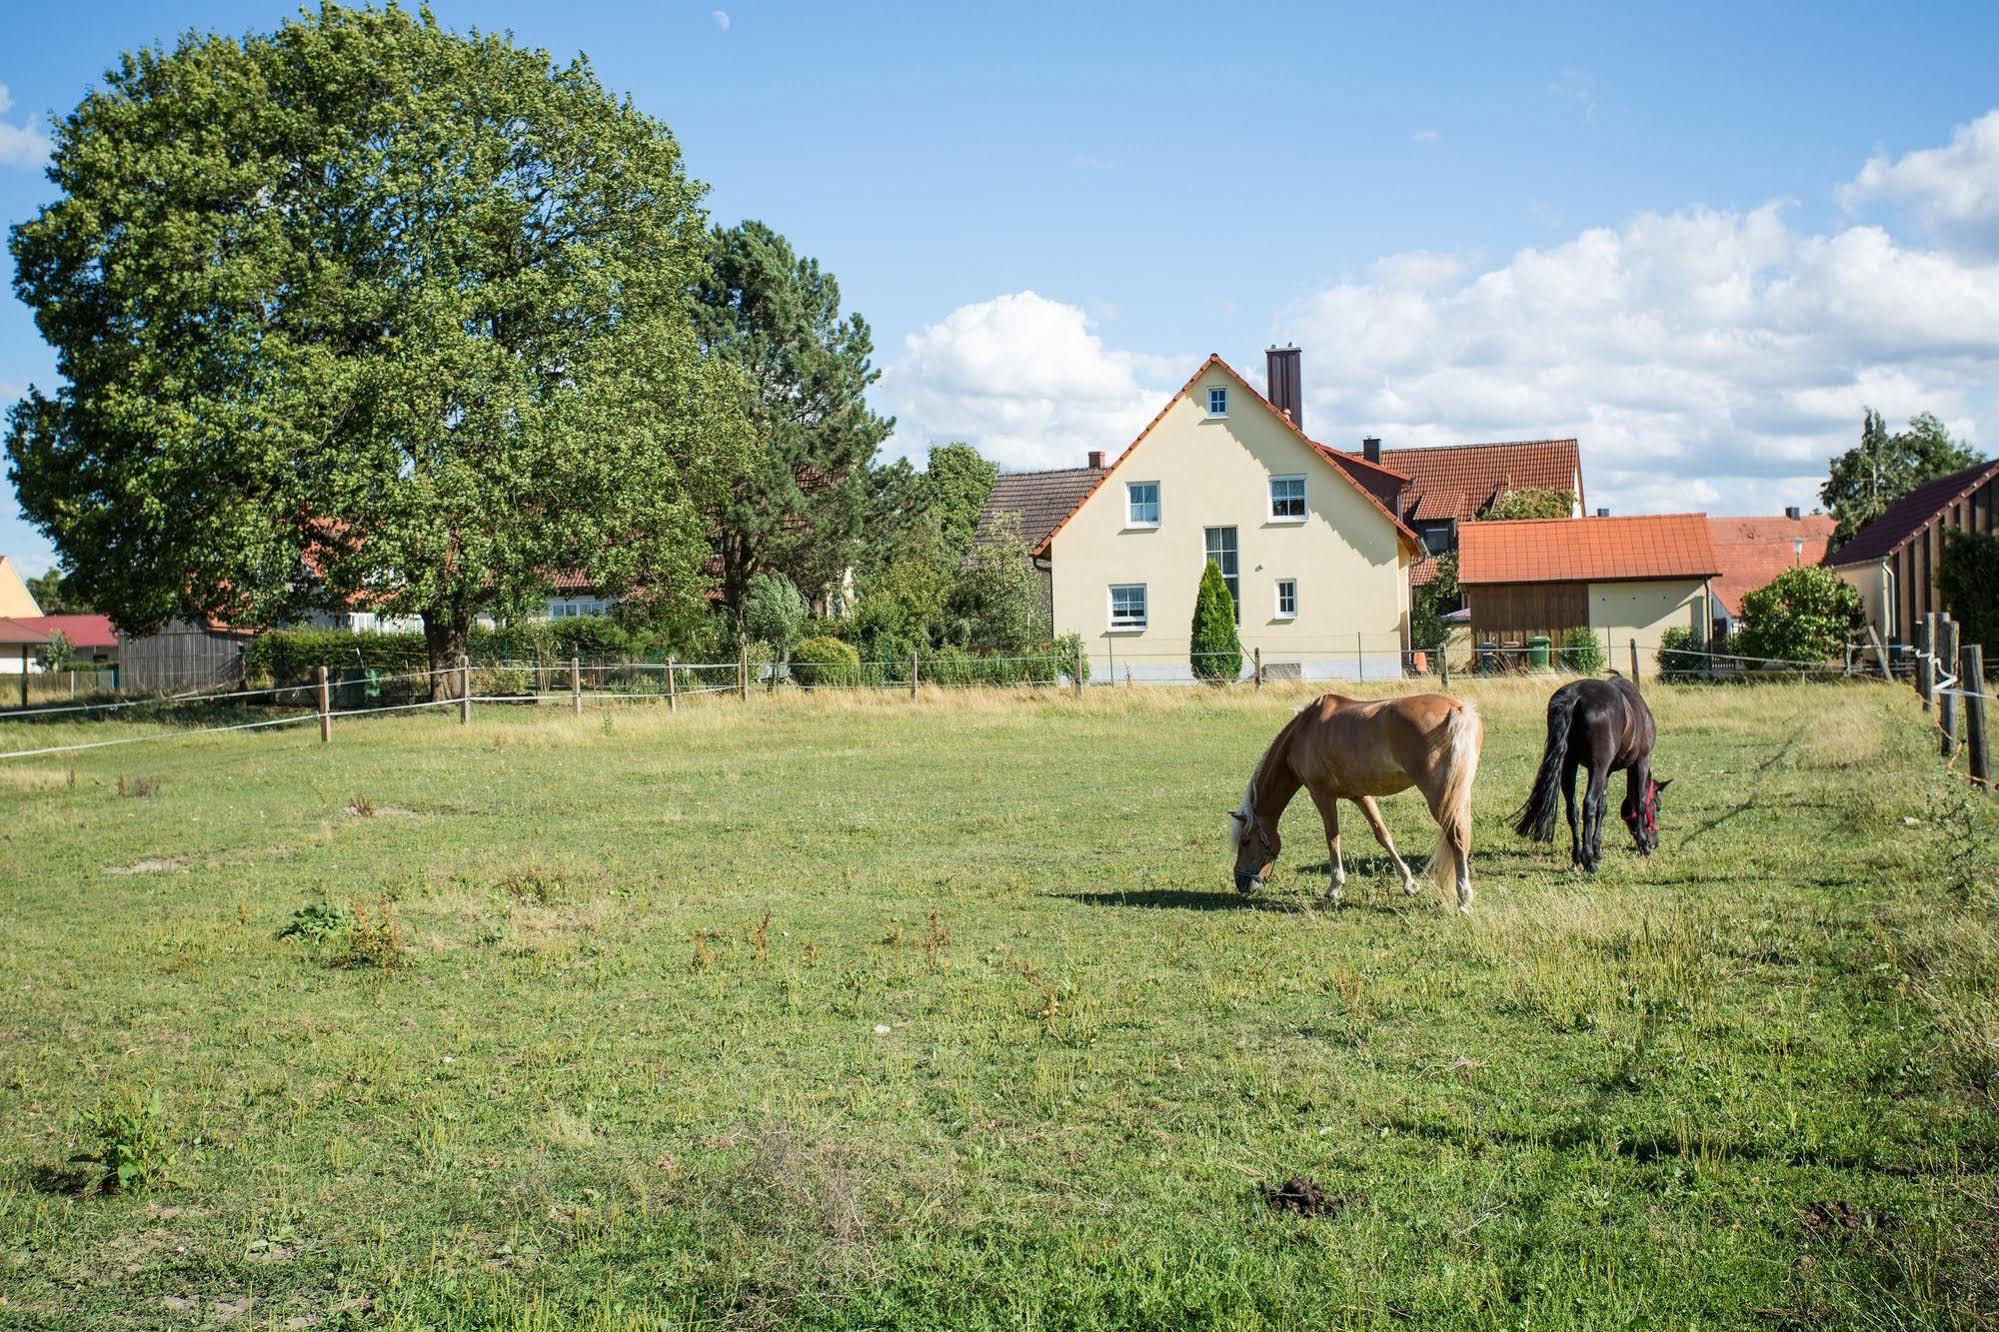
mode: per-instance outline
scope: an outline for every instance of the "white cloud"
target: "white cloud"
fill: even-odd
[[[1841,192],[1842,201],[1851,209],[1878,198],[1906,204],[1941,242],[1983,256],[1999,256],[1999,108],[1976,120],[1957,127],[1949,145],[1912,151],[1896,161],[1876,154]]]
[[[1417,142],[1434,142],[1440,139],[1440,132],[1434,129],[1420,129],[1413,132],[1411,138]]]
[[[47,159],[52,147],[50,139],[39,127],[36,116],[30,115],[21,126],[0,120],[0,165],[35,167],[42,165]],[[12,110],[13,99],[6,85],[0,83],[0,116]]]
[[[905,339],[902,356],[885,372],[876,392],[880,404],[897,417],[897,430],[886,451],[922,460],[932,442],[965,439],[1009,469],[1080,466],[1089,450],[1121,450],[1193,368],[1194,359],[1150,357],[1106,348],[1083,309],[1047,298],[1029,290],[963,306]]]
[[[717,27],[725,31],[729,30],[732,26],[732,21],[730,16],[726,11],[718,10],[711,11],[711,18]]]

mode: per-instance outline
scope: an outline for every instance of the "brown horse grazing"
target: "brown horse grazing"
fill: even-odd
[[[1301,786],[1307,790],[1323,819],[1329,854],[1330,879],[1327,896],[1340,900],[1346,878],[1341,851],[1337,800],[1354,801],[1401,875],[1405,892],[1415,892],[1415,879],[1396,851],[1374,799],[1415,786],[1421,791],[1441,832],[1431,865],[1440,883],[1454,877],[1459,909],[1468,911],[1472,898],[1469,870],[1472,789],[1482,744],[1483,724],[1473,705],[1437,693],[1364,701],[1328,693],[1298,711],[1266,749],[1230,822],[1237,888],[1246,894],[1267,883],[1280,850],[1279,822],[1286,807]]]
[[[1618,675],[1610,680],[1581,679],[1562,686],[1549,698],[1545,749],[1531,794],[1515,816],[1516,832],[1538,842],[1552,842],[1558,790],[1565,805],[1572,845],[1572,866],[1594,873],[1602,855],[1601,822],[1607,807],[1606,785],[1610,774],[1621,769],[1627,772],[1627,788],[1620,813],[1640,855],[1648,855],[1658,846],[1660,799],[1670,780],[1654,781],[1649,767],[1655,739],[1655,721],[1635,685]],[[1579,828],[1575,787],[1578,767],[1588,770]]]

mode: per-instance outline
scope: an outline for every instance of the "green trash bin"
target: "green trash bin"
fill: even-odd
[[[1547,670],[1551,663],[1551,638],[1543,635],[1529,636],[1526,642],[1530,663],[1535,670]]]

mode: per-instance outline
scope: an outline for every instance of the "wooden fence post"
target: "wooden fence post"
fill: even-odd
[[[29,646],[24,644],[21,648],[20,706],[25,709],[29,704],[29,684],[30,650]]]
[[[1640,661],[1635,636],[1629,642],[1630,676],[1634,689],[1642,689],[1640,677]]]
[[[1870,623],[1867,627],[1869,641],[1885,681],[1892,681],[1894,677],[1891,660],[1887,649],[1875,627]]]
[[[909,698],[913,701],[917,698],[920,676],[920,659],[918,649],[913,646],[910,658],[910,669]]]
[[[1992,784],[1982,652],[1982,646],[1977,643],[1962,646],[1958,687],[1965,691],[1965,741],[1972,778],[1990,790]]]
[[[1076,698],[1080,699],[1082,695],[1083,683],[1083,651],[1079,637],[1074,652],[1074,657],[1072,675],[1073,693]]]
[[[1261,651],[1260,646],[1253,650],[1254,670],[1254,686],[1259,691],[1263,685],[1263,668],[1261,658]]]
[[[740,640],[739,651],[738,674],[738,684],[739,700],[746,702],[748,697],[748,679],[749,673],[747,649],[747,638]]]
[[[573,715],[582,716],[583,706],[580,665],[580,658],[573,654],[569,666],[569,681]]]
[[[1982,645],[1970,644],[1961,648],[1959,680],[1957,687],[1965,691],[1965,738],[1971,777],[1990,791],[1992,784],[1982,652]]]
[[[1926,615],[1917,619],[1914,626],[1916,645],[1916,689],[1926,712],[1932,709],[1935,674],[1933,651],[1934,646],[1933,631],[1934,623],[1933,616]]]
[[[460,725],[469,725],[472,707],[469,656],[461,655],[459,667],[460,685]]]
[[[319,726],[322,743],[329,743],[331,736],[331,721],[328,670],[326,666],[322,665],[317,668],[316,698],[319,717]]]
[[[1939,697],[1940,753],[1946,759],[1953,757],[1958,745],[1958,735],[1961,691],[1979,687],[1960,679],[1954,690],[1942,692]],[[1959,664],[1961,658],[1960,625],[1946,616],[1939,623],[1939,655],[1947,667]]]
[[[677,675],[675,659],[669,656],[666,660],[666,683],[670,711],[677,711],[678,702],[677,689]]]

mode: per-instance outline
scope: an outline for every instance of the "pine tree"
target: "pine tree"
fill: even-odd
[[[1211,559],[1204,569],[1198,592],[1190,636],[1192,668],[1197,679],[1221,682],[1239,679],[1242,669],[1242,654],[1237,628],[1234,600],[1218,565]]]

